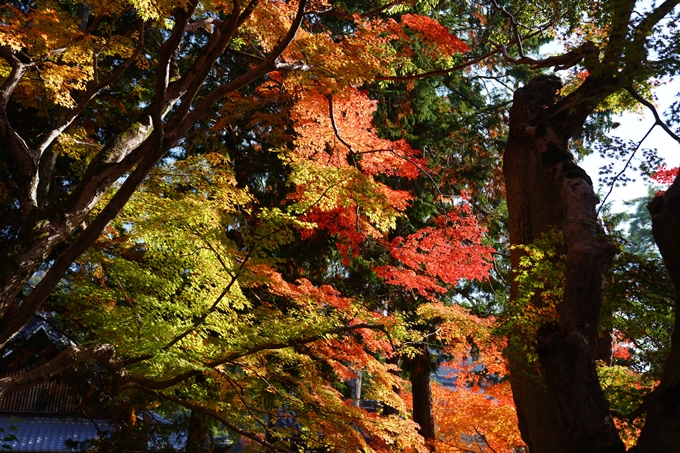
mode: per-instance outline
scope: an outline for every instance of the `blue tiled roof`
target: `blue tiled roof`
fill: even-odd
[[[8,433],[13,433],[19,441],[8,442],[14,452],[64,452],[69,451],[64,444],[66,440],[82,441],[98,437],[98,431],[90,420],[68,418],[23,416],[14,417],[12,423],[9,416],[0,416],[0,426]],[[102,432],[113,429],[107,420],[94,420]],[[9,426],[16,426],[18,430],[11,432]]]

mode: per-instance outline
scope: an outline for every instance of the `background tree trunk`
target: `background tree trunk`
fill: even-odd
[[[421,354],[408,361],[409,377],[412,388],[413,410],[413,420],[420,426],[419,432],[427,442],[429,447],[432,449],[432,442],[435,436],[435,427],[432,409],[432,398],[430,382],[430,354],[426,346]]]
[[[675,317],[671,351],[664,369],[660,385],[654,390],[647,414],[647,419],[635,453],[680,452],[680,316],[678,315],[680,306],[680,230],[680,179],[677,178],[665,193],[654,198],[649,206],[652,222],[652,232],[674,285],[676,291],[675,302]]]
[[[212,449],[209,440],[208,423],[207,425],[208,419],[207,415],[192,411],[190,417],[187,432],[187,440],[185,453],[209,453]]]
[[[351,378],[348,382],[351,392],[351,397],[357,407],[360,407],[360,403],[362,392],[362,382],[363,374],[361,370],[357,370],[354,378]]]

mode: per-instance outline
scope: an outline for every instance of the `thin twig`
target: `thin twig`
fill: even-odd
[[[661,127],[667,134],[677,142],[680,143],[680,137],[669,128],[661,118],[653,104],[640,95],[632,86],[626,87],[626,89],[632,97],[645,106],[651,111],[655,119],[654,123],[650,128],[642,139],[637,145],[624,167],[616,176],[612,182],[609,191],[597,211],[598,216],[607,199],[612,192],[616,181],[625,172],[632,160],[635,154],[645,140],[657,125]]]
[[[599,216],[601,210],[604,206],[609,196],[612,192],[617,181],[625,172],[632,161],[636,153],[644,141],[649,135],[657,124],[658,123],[654,123],[637,145],[630,156],[623,168],[613,179],[608,192],[597,211],[595,216]]]

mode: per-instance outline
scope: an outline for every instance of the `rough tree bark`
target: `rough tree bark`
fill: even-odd
[[[608,4],[611,9],[610,33],[602,51],[590,45],[581,56],[588,75],[575,91],[554,103],[554,91],[559,81],[541,76],[516,92],[511,117],[511,132],[504,164],[510,221],[510,235],[512,244],[532,242],[551,223],[561,228],[566,252],[564,294],[558,309],[559,321],[540,327],[536,340],[543,387],[531,388],[532,381],[524,382],[531,375],[521,357],[511,357],[512,381],[522,434],[532,453],[555,452],[563,444],[568,452],[621,452],[626,451],[613,424],[595,371],[594,360],[597,353],[598,325],[602,307],[602,284],[614,252],[598,225],[595,210],[597,202],[590,179],[577,165],[567,147],[569,139],[581,130],[586,119],[605,98],[620,90],[633,91],[635,82],[650,78],[652,66],[647,47],[659,23],[676,9],[680,0],[665,0],[646,12],[635,11],[636,1],[614,0]],[[647,403],[647,419],[635,453],[678,452],[680,447],[680,338],[677,316],[670,354],[659,385]],[[650,205],[654,236],[678,292],[680,285],[680,185],[677,179],[665,195],[655,198]],[[524,59],[523,63],[539,67],[538,62]],[[512,258],[515,267],[519,258],[516,253]],[[565,437],[568,443],[562,444],[558,440]],[[549,446],[549,435],[556,442]],[[656,114],[657,123],[665,127]],[[600,342],[606,356],[606,345]]]
[[[536,150],[526,145],[515,131],[519,126],[526,123],[546,106],[554,103],[556,91],[561,85],[560,81],[548,77],[534,79],[531,83],[516,92],[510,114],[510,133],[504,156],[503,164],[509,219],[509,235],[511,244],[530,244],[542,234],[562,224],[563,216],[558,194],[543,168]],[[513,395],[516,404],[520,431],[531,452],[544,452],[565,453],[569,451],[566,437],[559,424],[555,407],[537,369],[527,363],[527,357],[520,353],[521,345],[511,344],[509,350],[513,351],[508,355]],[[521,251],[514,248],[511,252],[512,269],[518,268]],[[511,301],[517,298],[518,286],[514,280],[511,287]],[[536,295],[534,303],[540,304],[540,295]]]
[[[543,116],[554,103],[561,83],[558,77],[540,76],[516,92],[511,113],[511,133],[504,160],[511,244],[528,244],[553,226],[562,230],[566,254],[564,296],[559,308],[559,322],[542,326],[538,333],[537,343],[542,381],[523,357],[510,357],[512,386],[523,436],[532,453],[563,451],[576,452],[621,452],[625,450],[616,430],[596,374],[594,356],[604,280],[615,249],[603,236],[595,215],[596,197],[589,177],[576,164],[568,148],[569,136],[556,117]],[[515,249],[512,255],[513,266],[517,266],[520,255]],[[512,296],[517,296],[517,286],[513,283]],[[539,296],[532,302],[540,303]]]

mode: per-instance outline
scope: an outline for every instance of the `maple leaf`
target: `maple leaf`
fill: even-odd
[[[678,174],[679,167],[669,169],[662,166],[657,171],[657,172],[652,175],[652,179],[658,183],[665,185],[669,185],[673,183]]]
[[[467,44],[454,35],[445,27],[431,17],[413,14],[406,14],[402,16],[401,21],[404,25],[418,32],[421,39],[435,47],[439,51],[445,55],[450,56],[470,51],[471,49]]]
[[[491,267],[491,255],[493,248],[481,244],[484,231],[476,222],[467,205],[463,205],[433,219],[436,226],[426,227],[405,238],[397,237],[387,245],[391,256],[400,264],[380,266],[375,269],[376,273],[388,283],[410,289],[429,299],[434,299],[436,293],[442,293],[447,290],[443,285],[456,286],[461,279],[483,279]]]

